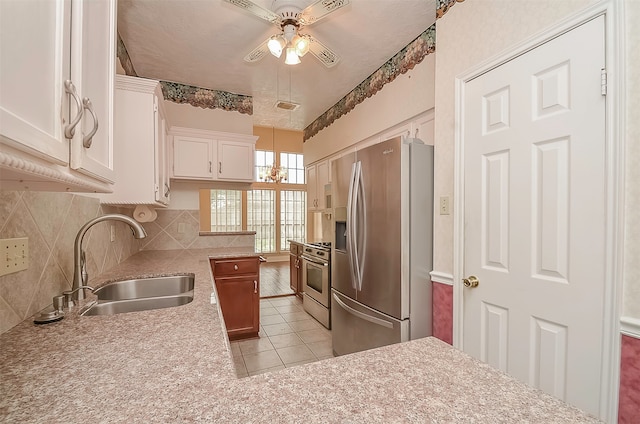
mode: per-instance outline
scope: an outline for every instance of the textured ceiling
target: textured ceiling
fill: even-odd
[[[394,55],[434,23],[436,18],[436,0],[350,0],[350,4],[334,12],[320,21],[304,28],[304,32],[311,34],[340,56],[341,60],[334,68],[326,69],[311,53],[302,58],[302,63],[294,66],[284,65],[284,56],[278,59],[268,54],[259,63],[248,64],[242,59],[261,42],[279,31],[277,27],[221,0],[120,0],[118,4],[118,29],[138,76],[181,83],[206,88],[253,96],[253,124],[302,130]],[[290,101],[302,105],[292,112],[275,109],[277,100]],[[277,5],[277,0],[253,0],[257,5],[273,10]],[[294,0],[303,9],[313,0]]]

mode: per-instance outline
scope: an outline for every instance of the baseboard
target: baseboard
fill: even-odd
[[[448,285],[453,286],[453,275],[448,273],[446,273],[440,272],[435,270],[430,272],[431,279],[434,283],[435,282]]]
[[[629,317],[621,317],[620,321],[621,327],[621,333],[628,336],[640,339],[640,319]]]

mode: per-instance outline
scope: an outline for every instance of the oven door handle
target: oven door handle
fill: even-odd
[[[326,262],[318,261],[312,258],[303,255],[302,258],[302,259],[315,264],[323,266],[328,266],[328,263]]]

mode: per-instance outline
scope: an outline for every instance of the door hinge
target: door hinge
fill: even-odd
[[[601,71],[601,94],[604,96],[606,96],[607,92],[607,73],[605,68],[602,68]]]

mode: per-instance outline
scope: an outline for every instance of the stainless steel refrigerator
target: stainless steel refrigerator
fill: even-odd
[[[335,242],[332,247],[332,285],[331,310],[333,350],[336,356],[431,335],[432,309],[430,273],[432,269],[433,229],[433,146],[425,145],[421,140],[397,137],[351,153],[332,162],[332,189],[335,223]]]

